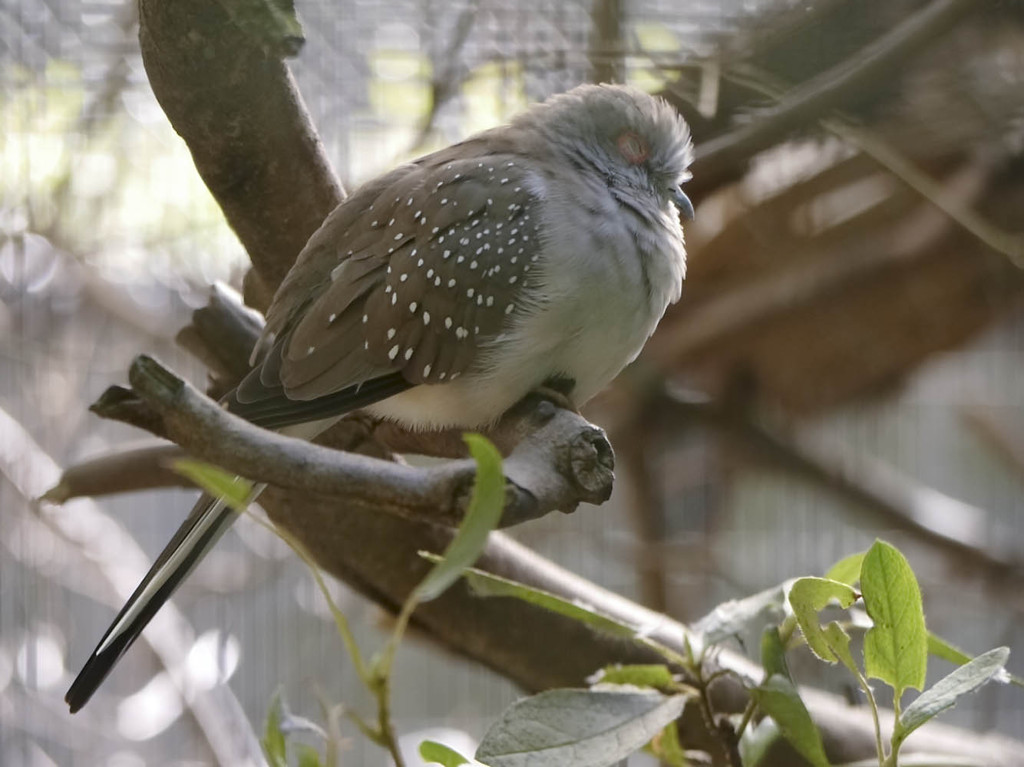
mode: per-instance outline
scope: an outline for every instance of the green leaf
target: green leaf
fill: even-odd
[[[298,767],[323,767],[323,762],[317,749],[308,744],[300,743],[298,746]]]
[[[893,686],[897,700],[907,688],[921,690],[925,682],[928,648],[927,634],[920,589],[908,562],[894,546],[877,540],[864,559],[861,575],[861,587],[866,609],[874,624],[864,637],[864,651],[866,672],[869,677],[880,679]]]
[[[476,478],[466,514],[454,538],[445,551],[443,558],[431,571],[416,589],[418,602],[429,601],[441,595],[479,556],[486,544],[489,533],[494,529],[500,520],[505,501],[505,481],[502,469],[501,455],[491,442],[478,434],[465,434],[464,439],[477,466]]]
[[[938,657],[958,666],[961,666],[971,661],[971,656],[961,650],[937,635],[929,631],[928,634],[928,648],[929,654]]]
[[[677,721],[672,721],[663,728],[661,732],[651,740],[651,751],[662,763],[671,767],[687,767],[689,761],[679,739]]]
[[[666,665],[658,664],[644,664],[622,665],[617,664],[603,668],[601,672],[600,683],[623,685],[633,685],[639,687],[656,689],[665,692],[672,692],[676,685],[676,681],[671,671]]]
[[[514,703],[487,732],[476,753],[476,758],[492,767],[608,767],[641,748],[682,713],[686,699],[684,695],[666,696],[654,691],[624,688],[620,690],[551,690]]]
[[[782,619],[785,596],[783,586],[780,585],[739,600],[729,600],[718,605],[708,614],[692,625],[693,632],[701,637],[704,645],[713,645],[742,632],[757,628],[763,621],[768,620],[778,624]]]
[[[928,644],[929,654],[944,659],[955,665],[962,665],[971,661],[971,656],[939,636],[929,632],[928,635]],[[1009,679],[1010,683],[1016,686],[1024,688],[1024,679],[1016,675],[1010,674]]]
[[[782,735],[777,723],[769,717],[764,717],[758,724],[751,723],[744,731],[738,744],[742,767],[757,767],[768,753],[770,748]],[[877,763],[872,767],[877,767]]]
[[[424,762],[441,764],[444,767],[460,767],[460,765],[469,764],[469,760],[464,757],[454,750],[443,744],[428,740],[425,740],[419,744],[419,753]]]
[[[974,691],[1002,672],[1010,652],[1007,647],[1000,647],[985,653],[956,669],[919,696],[903,711],[898,721],[894,743],[901,743],[915,730],[923,724],[943,711],[954,706],[960,696]]]
[[[776,674],[781,675],[788,679],[792,679],[785,656],[785,648],[776,626],[767,626],[764,631],[761,640],[761,663],[765,673],[765,680]]]
[[[850,637],[841,625],[837,622],[833,621],[823,628],[823,636],[830,649],[844,666],[859,678],[860,673],[850,648]]]
[[[242,512],[248,507],[253,486],[251,481],[232,474],[214,465],[192,459],[178,459],[172,463],[173,470],[190,480],[208,494],[220,498],[237,511]]]
[[[844,583],[850,586],[854,586],[859,580],[863,561],[867,552],[860,552],[848,556],[833,565],[824,576],[827,579]]]
[[[776,722],[783,735],[796,751],[815,767],[829,767],[821,737],[794,685],[790,680],[780,675],[773,675],[762,684],[750,692],[762,710]]]
[[[823,635],[818,619],[818,612],[835,599],[843,609],[850,607],[857,598],[856,592],[846,583],[825,578],[805,577],[794,581],[789,593],[789,601],[808,645],[817,657],[830,663],[835,663],[837,659]]]
[[[282,714],[280,690],[273,695],[264,726],[264,732],[261,744],[271,767],[288,767],[287,758],[287,745],[285,736],[281,728],[281,718]]]

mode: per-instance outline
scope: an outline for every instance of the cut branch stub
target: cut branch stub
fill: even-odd
[[[608,500],[611,496],[614,467],[614,452],[611,444],[603,430],[596,427],[577,436],[573,441],[571,447],[571,455],[572,475],[575,479],[577,488],[585,495],[588,502],[599,504]]]
[[[147,402],[130,389],[117,385],[112,385],[105,390],[97,400],[89,407],[90,411],[102,418],[122,422],[147,431],[159,437],[167,438],[162,418]]]

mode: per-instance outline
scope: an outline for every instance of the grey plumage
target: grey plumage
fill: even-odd
[[[692,217],[692,206],[679,186],[689,178],[690,144],[687,125],[667,104],[639,91],[621,86],[582,86],[526,111],[512,122],[410,163],[364,185],[332,212],[305,247],[268,308],[266,330],[254,353],[255,368],[225,400],[230,410],[264,427],[300,429],[305,437],[357,406],[412,428],[478,427],[494,421],[518,400],[554,379],[567,384],[569,400],[579,407],[636,356],[668,306],[680,296],[686,261],[678,213]],[[162,603],[234,518],[215,499],[203,498],[182,528],[210,533],[176,535],[101,642],[66,697],[73,711],[82,706]]]

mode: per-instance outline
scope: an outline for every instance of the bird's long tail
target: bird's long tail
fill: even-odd
[[[234,521],[238,513],[221,499],[203,494],[103,636],[66,694],[65,699],[73,713],[84,706],[124,653],[138,637],[152,618],[199,562]],[[249,498],[252,503],[266,486],[259,484],[254,486]]]
[[[65,696],[72,713],[84,706],[118,661],[180,584],[234,521],[238,513],[222,500],[204,493],[103,636]],[[398,372],[354,385],[316,400],[294,401],[279,397],[257,397],[243,402],[232,394],[225,398],[229,410],[258,426],[274,429],[287,436],[310,440],[336,422],[343,414],[406,390],[411,386]],[[252,503],[265,488],[266,484],[255,484],[247,501]],[[260,371],[257,367],[249,376],[257,382]]]

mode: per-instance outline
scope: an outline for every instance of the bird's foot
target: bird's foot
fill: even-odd
[[[572,411],[578,413],[579,411],[568,396],[557,390],[545,386],[541,386],[533,390],[529,396],[546,401],[558,408]]]
[[[564,409],[579,414],[579,410],[572,399],[571,394],[576,382],[570,378],[559,376],[546,379],[543,384],[533,390],[528,398],[537,399],[547,402],[559,409]]]

